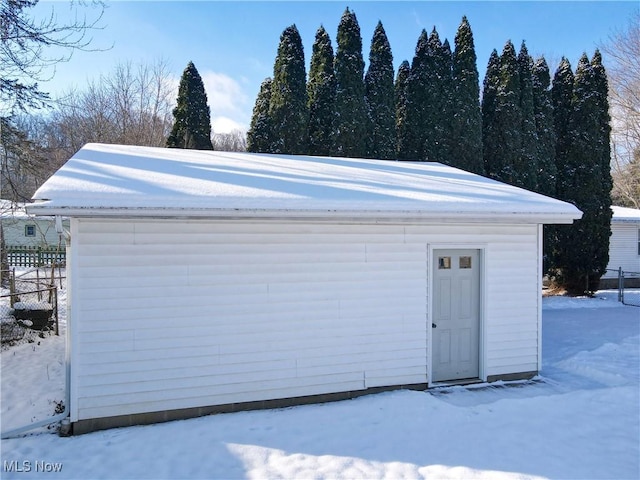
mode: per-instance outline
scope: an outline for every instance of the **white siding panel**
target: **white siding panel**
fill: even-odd
[[[78,349],[74,377],[78,387],[78,418],[144,412],[151,408],[180,408],[368,388],[365,378],[380,378],[390,369],[403,372],[405,383],[426,383],[426,245],[406,244],[403,227],[355,227],[328,225],[211,224],[206,222],[118,221],[96,222],[83,219],[74,233],[79,244],[79,292],[82,320],[77,327]]]
[[[612,222],[609,252],[609,263],[607,267],[608,270],[602,278],[618,278],[617,270],[620,268],[625,271],[630,272],[640,272],[640,259],[638,242],[640,241],[640,223],[630,223]]]
[[[430,315],[428,303],[428,245],[476,245],[483,250],[486,283],[483,287],[485,375],[535,370],[537,359],[537,226],[480,226],[332,225],[305,223],[248,223],[165,220],[84,220],[75,221],[72,233],[77,250],[74,314],[75,347],[72,380],[76,394],[76,419],[347,391],[380,386],[427,382]]]

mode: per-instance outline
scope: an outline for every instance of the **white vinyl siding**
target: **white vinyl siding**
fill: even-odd
[[[609,263],[607,267],[607,271],[603,278],[617,278],[617,271],[619,267],[628,272],[640,272],[640,223],[630,222],[616,222],[612,222],[609,252]]]
[[[538,334],[537,226],[397,225],[320,224],[291,222],[209,222],[205,220],[134,220],[76,219],[72,222],[73,282],[75,290],[71,305],[72,339],[72,421],[118,415],[348,391],[381,386],[427,383],[431,323],[428,302],[429,244],[474,244],[483,249],[484,276],[483,303],[484,372],[486,376],[537,370]]]

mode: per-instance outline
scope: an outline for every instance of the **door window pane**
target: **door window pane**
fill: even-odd
[[[445,257],[439,257],[438,262],[438,268],[441,269],[450,269],[451,267],[451,257],[447,256]]]
[[[472,268],[472,257],[470,256],[461,256],[459,259],[459,268],[462,269],[468,269]]]

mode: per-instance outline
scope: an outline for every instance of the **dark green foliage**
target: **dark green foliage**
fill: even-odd
[[[284,30],[281,36],[275,63],[269,110],[269,116],[272,128],[272,146],[270,150],[274,153],[301,154],[307,153],[308,129],[309,114],[308,112],[306,82],[306,72],[304,54],[301,37],[295,25],[291,25]]]
[[[555,135],[553,123],[553,110],[550,86],[550,75],[548,65],[542,56],[535,62],[532,70],[534,111],[537,139],[535,151],[538,166],[537,177],[537,192],[554,198],[556,194],[557,169],[555,159]],[[551,264],[556,236],[556,225],[543,225],[543,271],[547,272]]]
[[[334,68],[334,55],[330,37],[322,25],[316,33],[312,54],[307,89],[309,112],[309,155],[330,155],[333,144],[333,126],[336,91],[336,82]]]
[[[532,78],[534,113],[537,139],[536,149],[537,165],[538,192],[553,197],[556,193],[557,170],[555,158],[555,146],[556,140],[553,121],[553,107],[550,86],[550,75],[548,66],[545,59],[541,57],[534,63],[532,71]]]
[[[189,62],[181,77],[176,106],[173,111],[174,124],[167,141],[167,147],[176,148],[212,150],[210,112],[207,102],[207,97],[201,77],[193,63]]]
[[[271,96],[272,78],[267,78],[262,83],[253,109],[250,127],[247,133],[247,151],[259,153],[271,153],[272,141],[272,129],[269,114],[269,105]]]
[[[532,70],[533,85],[533,102],[537,141],[535,148],[538,169],[537,174],[538,186],[536,191],[545,195],[553,197],[556,193],[557,168],[555,158],[555,135],[553,121],[553,108],[550,87],[550,75],[548,65],[542,56],[535,63]]]
[[[406,89],[406,127],[404,136],[401,142],[401,149],[403,153],[403,158],[410,160],[424,160],[424,148],[425,138],[424,127],[426,119],[426,107],[428,103],[428,88],[427,73],[431,67],[431,61],[429,53],[429,39],[427,32],[423,29],[418,39],[414,56],[412,61]]]
[[[521,117],[521,138],[520,155],[517,163],[514,168],[517,179],[515,183],[520,186],[533,191],[537,189],[538,156],[536,150],[538,142],[536,126],[534,103],[533,82],[533,61],[527,50],[525,43],[523,42],[517,58],[519,72],[520,86],[520,100],[519,105]]]
[[[367,156],[371,158],[388,159],[395,159],[396,153],[394,79],[393,58],[390,46],[384,29],[381,22],[378,22],[372,38],[369,59],[369,66],[364,79],[365,91],[365,99],[368,117]]]
[[[559,182],[563,179],[559,176],[569,173],[566,166],[569,147],[571,140],[568,129],[571,115],[574,83],[574,76],[569,61],[563,57],[554,75],[552,91],[552,98],[554,129],[556,139],[555,150],[556,164],[558,175],[556,185],[556,192],[560,199],[565,195],[564,187]]]
[[[483,163],[486,175],[490,175],[486,168],[490,163],[489,159],[493,152],[497,147],[493,140],[497,133],[497,122],[494,120],[497,100],[498,89],[500,81],[500,58],[495,48],[490,55],[486,72],[483,84],[483,91],[481,107],[482,119],[482,134],[483,156]]]
[[[556,181],[554,187],[554,198],[564,199],[566,194],[564,190],[566,182],[563,182],[563,177],[572,174],[567,166],[567,159],[571,138],[568,130],[572,109],[574,77],[569,61],[563,57],[554,75],[551,93],[555,146]],[[543,268],[553,276],[558,276],[557,264],[559,260],[563,233],[566,227],[558,225],[545,225],[544,249],[546,262]]]
[[[335,138],[333,155],[347,157],[364,157],[366,153],[366,142],[367,120],[364,91],[364,61],[362,55],[362,43],[360,29],[355,14],[347,8],[343,14],[338,27],[337,38],[337,48],[334,66],[336,78]]]
[[[585,54],[581,57],[575,75],[571,105],[568,117],[566,158],[558,166],[558,194],[561,199],[573,203],[583,211],[583,217],[572,225],[558,226],[558,242],[553,256],[558,281],[570,293],[582,293],[594,291],[600,277],[605,271],[608,262],[611,210],[610,190],[612,185],[609,164],[609,123],[606,75],[597,51],[591,63]]]
[[[439,162],[450,165],[454,162],[450,159],[451,143],[455,140],[450,137],[451,126],[453,85],[452,76],[452,56],[450,46],[447,40],[442,43],[437,32],[434,28],[429,38],[429,50],[430,67],[427,73],[427,102],[425,106],[424,142],[423,159],[427,161]]]
[[[449,116],[452,111],[451,103],[452,93],[452,62],[451,51],[447,41],[443,46],[435,29],[429,37],[424,29],[419,37],[407,84],[406,105],[406,135],[403,148],[408,159],[432,161],[450,163],[449,157],[450,153],[449,134],[451,123]]]
[[[519,68],[513,44],[508,40],[500,57],[499,68],[493,108],[487,118],[487,124],[483,135],[484,147],[484,161],[486,174],[492,178],[514,185],[520,186],[519,177],[516,169],[519,163],[522,142],[521,127],[522,117],[520,107],[520,83]],[[496,81],[492,79],[492,84]]]
[[[450,160],[452,165],[474,173],[483,174],[484,170],[482,155],[482,121],[479,96],[479,76],[477,68],[477,62],[472,31],[466,17],[464,16],[456,34],[452,70],[454,89],[452,104],[453,113],[451,117],[452,122],[450,131],[451,145]]]
[[[408,79],[410,75],[410,66],[408,61],[404,60],[399,67],[394,86],[395,94],[395,120],[396,142],[397,158],[400,160],[406,160],[410,159],[407,153],[406,145],[408,141],[407,116],[407,89]]]

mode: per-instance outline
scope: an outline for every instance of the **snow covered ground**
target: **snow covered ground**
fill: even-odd
[[[594,298],[545,297],[543,311],[543,372],[532,382],[445,388],[426,392],[398,391],[327,404],[219,415],[155,425],[115,429],[65,439],[43,428],[24,437],[1,441],[2,478],[136,478],[270,478],[302,479],[321,478],[453,478],[476,479],[574,478],[640,479],[640,308],[617,304],[615,291],[603,291]],[[52,336],[31,344],[19,345],[1,353],[1,417],[2,431],[52,415],[56,403],[64,397],[64,338]],[[640,291],[627,293],[627,297],[640,305]]]

